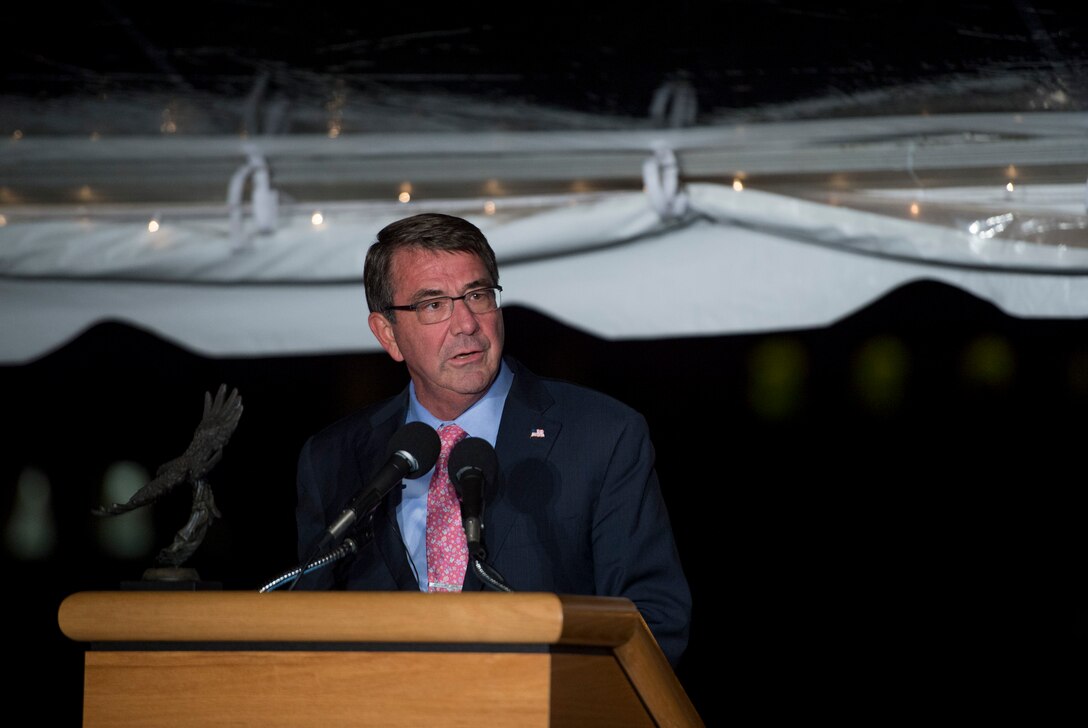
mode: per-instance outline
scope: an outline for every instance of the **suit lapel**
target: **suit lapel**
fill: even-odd
[[[408,560],[396,518],[396,509],[401,499],[401,489],[394,489],[376,508],[367,536],[372,539],[389,573],[390,578],[398,590],[418,591],[419,587]],[[373,420],[373,431],[365,446],[356,451],[356,465],[360,474],[366,474],[366,479],[360,482],[368,482],[388,458],[388,444],[395,433],[403,424],[406,416],[408,389],[389,407],[376,414]]]
[[[500,472],[498,482],[485,484],[484,503],[484,539],[489,562],[500,553],[507,536],[518,517],[518,511],[509,505],[515,489],[537,487],[533,473],[541,473],[562,428],[561,422],[545,415],[554,402],[536,376],[515,361],[508,360],[516,375],[505,404],[496,443],[496,452],[499,458]],[[525,463],[534,463],[532,471],[526,469]]]

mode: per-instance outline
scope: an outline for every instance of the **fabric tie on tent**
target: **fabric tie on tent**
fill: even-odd
[[[667,221],[684,217],[688,207],[687,194],[679,186],[679,165],[673,150],[659,145],[654,149],[654,154],[643,163],[643,177],[644,189],[654,209],[663,220]]]

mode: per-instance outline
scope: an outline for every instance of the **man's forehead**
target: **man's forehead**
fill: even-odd
[[[462,251],[435,251],[419,248],[408,248],[395,252],[392,263],[393,283],[398,292],[410,293],[420,290],[445,290],[451,285],[459,287],[488,281],[489,276],[482,260],[474,254]]]

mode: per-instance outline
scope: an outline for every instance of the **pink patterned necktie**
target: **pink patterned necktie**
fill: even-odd
[[[439,430],[441,449],[429,487],[427,499],[426,548],[428,568],[428,583],[430,592],[461,592],[468,561],[467,542],[463,526],[459,501],[448,474],[447,464],[452,446],[468,435],[463,429],[454,423]]]

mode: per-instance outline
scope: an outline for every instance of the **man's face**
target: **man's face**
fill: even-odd
[[[396,323],[391,323],[382,313],[372,312],[369,317],[370,328],[389,355],[396,360],[405,362],[415,386],[420,403],[436,416],[443,419],[453,419],[481,398],[495,378],[499,369],[504,341],[504,329],[501,309],[485,314],[472,314],[462,301],[456,301],[449,320],[427,325],[421,324],[413,311],[396,311]],[[482,261],[473,255],[461,252],[434,252],[416,249],[400,250],[394,255],[392,269],[394,305],[406,305],[437,296],[459,296],[470,290],[494,285]]]

